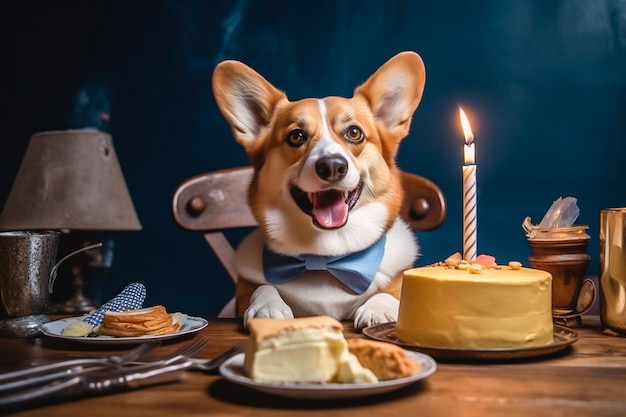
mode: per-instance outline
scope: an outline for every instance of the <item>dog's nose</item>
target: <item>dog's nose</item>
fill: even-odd
[[[335,182],[344,178],[348,171],[348,163],[344,157],[340,156],[327,156],[322,158],[321,158],[316,162],[315,169],[318,176],[323,180],[330,182]]]

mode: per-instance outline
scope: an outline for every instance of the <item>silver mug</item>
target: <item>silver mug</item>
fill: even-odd
[[[600,252],[599,256],[600,270],[600,309],[601,321],[604,328],[620,334],[626,334],[626,207],[622,208],[610,208],[601,211],[600,220]]]
[[[60,236],[60,232],[54,231],[8,231],[0,233],[0,298],[2,310],[2,321],[0,325],[0,335],[11,336],[27,336],[38,332],[38,326],[50,320],[45,314],[51,290],[50,283],[50,274],[55,264]]]

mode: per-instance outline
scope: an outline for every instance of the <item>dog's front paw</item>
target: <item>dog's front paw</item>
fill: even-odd
[[[294,317],[292,310],[290,309],[288,305],[281,301],[281,303],[269,303],[261,305],[251,305],[246,311],[244,317],[245,322],[252,318],[262,318],[285,319],[293,319]]]
[[[384,323],[396,321],[399,307],[399,301],[394,297],[385,293],[380,293],[375,295],[356,310],[354,322],[355,328],[360,329],[371,326]]]
[[[244,323],[253,318],[293,319],[294,317],[293,313],[290,307],[284,302],[275,288],[269,285],[265,285],[260,287],[256,290],[251,298],[250,305],[244,315]]]

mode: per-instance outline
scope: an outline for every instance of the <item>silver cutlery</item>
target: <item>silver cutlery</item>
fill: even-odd
[[[141,362],[127,362],[124,366],[114,367],[98,367],[96,371],[88,373],[82,373],[30,389],[11,393],[0,397],[0,410],[31,404],[50,399],[59,400],[75,396],[105,394],[148,386],[156,384],[175,382],[179,380],[183,371],[192,369],[204,371],[216,370],[224,361],[243,350],[244,342],[238,343],[213,359],[207,360],[193,359],[189,357],[207,344],[207,338],[198,338],[163,359]]]
[[[228,359],[243,351],[245,347],[245,340],[236,344],[221,354],[214,358],[209,360],[205,360],[190,358],[189,359],[192,363],[189,369],[194,370],[198,370],[206,372],[212,371],[217,369]]]
[[[138,359],[158,344],[150,344],[143,344],[124,355],[118,357],[98,358],[91,358],[89,363],[85,363],[83,359],[72,361],[64,361],[57,364],[79,361],[84,363],[78,364],[71,363],[70,367],[58,372],[41,373],[36,376],[12,381],[0,385],[0,392],[11,391],[18,389],[41,384],[52,381],[64,379],[74,376],[97,371],[111,366],[116,367],[125,366],[133,363],[134,360]],[[194,354],[208,343],[208,339],[203,337],[199,337],[186,344],[176,351],[160,361],[170,361],[174,359],[179,359],[185,355],[190,356]],[[140,349],[143,345],[148,346]]]
[[[192,358],[191,355],[196,352],[189,353],[181,352],[177,355],[173,354],[168,357],[154,361],[135,361],[128,364],[137,366],[142,365],[149,364],[165,366],[173,363],[184,362],[189,362],[188,370],[197,370],[207,372],[215,370],[225,361],[238,353],[242,352],[245,346],[245,340],[234,345],[214,358],[210,359],[202,359]]]
[[[182,372],[190,366],[190,362],[179,362],[165,366],[154,365],[154,363],[135,366],[116,368],[110,368],[102,372],[94,374],[81,374],[68,379],[57,381],[35,388],[14,393],[4,396],[0,396],[0,410],[9,409],[25,405],[33,405],[43,401],[52,399],[56,401],[77,396],[87,395],[104,394],[139,388],[151,385],[174,382],[180,379]]]
[[[190,357],[193,354],[181,354],[176,356],[172,355],[170,357],[153,361],[139,361],[131,362],[132,365],[142,365],[149,364],[165,366],[180,362],[184,362],[188,364],[187,370],[191,370],[207,372],[216,370],[229,358],[240,352],[242,352],[245,345],[245,341],[241,341],[212,359],[199,359]]]
[[[191,341],[172,353],[167,356],[163,358],[156,359],[150,360],[151,359],[140,361],[132,361],[128,362],[128,365],[141,365],[160,362],[159,363],[167,364],[189,358],[203,348],[208,342],[208,338],[202,336],[198,336]]]
[[[84,358],[68,360],[27,368],[22,370],[5,373],[0,375],[0,392],[13,389],[13,385],[6,381],[20,380],[22,381],[33,375],[48,373],[55,370],[63,369],[63,374],[69,370],[90,365],[95,366],[99,365],[106,366],[120,366],[126,363],[137,360],[160,344],[159,342],[152,341],[144,343],[122,355],[103,358]]]

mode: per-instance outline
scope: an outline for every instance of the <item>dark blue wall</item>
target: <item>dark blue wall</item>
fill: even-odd
[[[170,216],[170,196],[180,182],[198,173],[247,163],[244,152],[235,142],[215,106],[210,84],[212,69],[221,59],[232,58],[247,62],[294,99],[307,96],[348,95],[389,57],[404,49],[421,53],[427,68],[427,83],[423,100],[414,118],[410,136],[402,143],[398,163],[403,169],[424,175],[439,184],[448,197],[449,217],[439,230],[420,235],[423,255],[419,265],[439,260],[461,248],[461,188],[462,136],[456,114],[460,104],[468,111],[476,137],[478,172],[479,252],[494,254],[502,263],[515,258],[525,262],[529,251],[520,222],[529,214],[537,223],[555,198],[570,195],[579,198],[580,223],[590,224],[592,262],[588,273],[598,272],[598,221],[601,208],[625,205],[626,151],[626,4],[620,0],[597,0],[355,1],[243,1],[85,1],[44,2],[12,0],[0,4],[0,205],[5,201],[31,134],[43,130],[93,126],[110,131],[144,230],[119,234],[115,263],[105,287],[105,296],[112,295],[128,282],[143,281],[148,288],[148,304],[159,303],[197,315],[213,316],[228,298],[233,287],[200,235],[178,229]],[[98,116],[110,110],[109,123]]]

